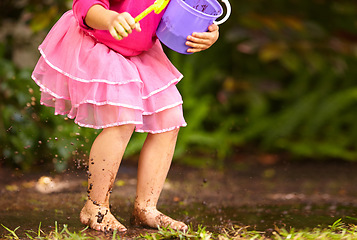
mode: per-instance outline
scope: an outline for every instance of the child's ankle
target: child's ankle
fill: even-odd
[[[88,199],[84,206],[85,207],[92,208],[96,208],[109,209],[109,203],[103,203],[91,200],[92,199]]]
[[[134,205],[134,210],[138,210],[143,211],[143,210],[148,211],[153,211],[157,210],[157,207],[155,206],[150,205],[146,204],[142,204],[136,203]]]

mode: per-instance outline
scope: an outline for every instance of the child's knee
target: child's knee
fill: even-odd
[[[130,135],[134,132],[135,126],[135,124],[123,124],[125,125],[116,126],[103,129],[103,132],[110,133],[116,135],[121,135],[119,136],[126,135]]]

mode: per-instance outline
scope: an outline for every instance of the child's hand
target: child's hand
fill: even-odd
[[[110,33],[115,39],[120,40],[128,36],[134,29],[139,32],[141,31],[140,24],[135,22],[134,18],[129,14],[129,13],[125,12],[124,13],[116,14],[112,19],[109,25],[109,29],[108,29]]]
[[[193,34],[187,37],[187,40],[186,45],[190,47],[187,51],[187,52],[192,53],[199,52],[203,50],[207,49],[213,45],[217,40],[219,36],[219,27],[215,24],[209,25],[208,32],[197,33],[193,33]]]
[[[105,9],[103,6],[96,4],[89,9],[85,18],[85,24],[94,29],[103,30],[108,30],[113,37],[118,40],[128,36],[128,34],[132,33],[133,28],[134,30],[141,32],[140,24],[135,22],[134,18],[130,14],[126,12],[122,13],[118,13],[115,11]]]

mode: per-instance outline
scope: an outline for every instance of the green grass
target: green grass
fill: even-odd
[[[313,240],[317,239],[326,240],[352,240],[357,239],[357,225],[343,223],[341,219],[340,219],[327,227],[318,227],[310,229],[296,229],[292,228],[288,230],[284,228],[277,228],[270,231],[263,232],[249,229],[249,227],[236,225],[224,228],[218,233],[209,232],[204,226],[198,226],[195,231],[191,225],[187,232],[176,231],[170,228],[160,228],[156,233],[144,234],[134,237],[134,239],[160,240],[163,239],[178,239],[207,240],[211,239],[224,240],[247,239],[247,240],[260,239],[265,239],[280,240],[285,239],[308,240]],[[72,232],[68,230],[68,226],[65,223],[61,229],[55,221],[55,230],[48,233],[45,233],[41,228],[41,223],[37,231],[29,230],[30,231],[25,231],[26,239],[56,240],[75,239],[81,240],[88,239],[103,239],[97,236],[92,236],[86,232],[87,228],[85,228],[78,232]],[[9,233],[3,238],[8,239],[23,239],[23,237],[19,237],[16,232],[21,227],[18,227],[12,230],[1,224]],[[106,235],[106,239],[110,239],[114,240],[119,239],[127,239],[126,237],[120,236],[114,230],[114,234]]]

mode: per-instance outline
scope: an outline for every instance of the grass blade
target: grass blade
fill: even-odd
[[[16,234],[15,232],[17,232],[15,231],[21,227],[19,226],[13,230],[10,229],[6,227],[2,224],[0,225],[13,235],[15,239],[19,239],[19,238]]]
[[[38,238],[40,238],[41,232],[41,221],[39,224],[38,231],[38,235],[37,233]]]

